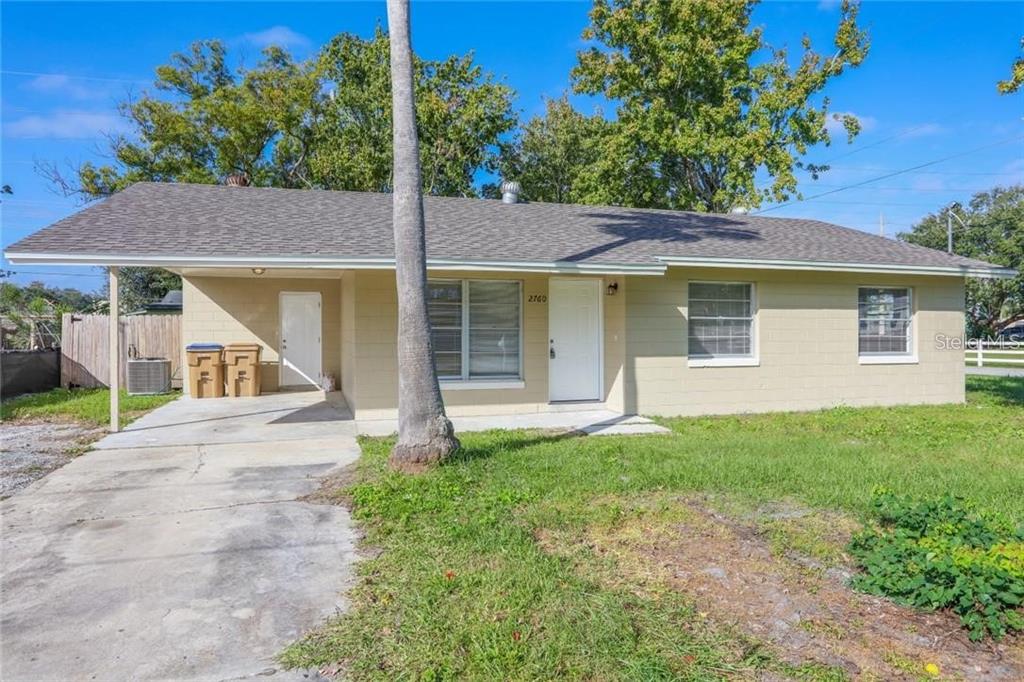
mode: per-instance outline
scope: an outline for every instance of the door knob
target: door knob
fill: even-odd
[[[555,359],[556,357],[556,353],[554,348],[553,345],[550,349],[549,354],[550,359]]]

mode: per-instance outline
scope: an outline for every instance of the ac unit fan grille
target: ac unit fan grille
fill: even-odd
[[[170,360],[162,359],[141,359],[127,361],[127,392],[132,395],[140,395],[164,393],[170,389],[171,379],[171,365]]]

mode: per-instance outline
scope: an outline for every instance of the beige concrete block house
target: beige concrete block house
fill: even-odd
[[[436,362],[447,407],[452,415],[538,413],[579,402],[626,414],[691,415],[815,409],[824,407],[959,402],[964,401],[963,353],[940,340],[964,335],[964,278],[1010,276],[1013,272],[988,264],[812,220],[454,198],[426,197],[430,311]],[[156,183],[139,183],[11,246],[5,255],[14,263],[162,267],[183,275],[183,342],[259,342],[264,348],[264,391],[320,386],[323,375],[331,375],[357,419],[392,418],[397,406],[396,344],[397,318],[390,194]]]

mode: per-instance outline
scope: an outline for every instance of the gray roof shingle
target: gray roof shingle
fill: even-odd
[[[801,261],[890,265],[989,268],[989,264],[813,220],[547,203],[504,204],[499,201],[462,198],[425,197],[427,256],[434,259],[483,260],[609,264],[656,264],[656,256]],[[46,253],[123,256],[277,256],[284,257],[393,258],[390,194],[360,192],[240,187],[170,183],[139,183],[11,245],[7,253]]]

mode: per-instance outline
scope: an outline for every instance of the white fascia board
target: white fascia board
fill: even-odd
[[[396,266],[393,258],[342,258],[327,256],[282,257],[274,256],[257,256],[234,257],[172,255],[164,256],[140,255],[78,254],[6,252],[5,257],[14,264],[105,266],[148,266],[166,268],[202,267],[207,268],[249,268],[340,269],[392,269]],[[607,275],[663,275],[667,268],[664,264],[640,264],[507,261],[463,260],[455,259],[428,259],[427,268],[434,270],[496,271]]]
[[[990,279],[1008,279],[1017,276],[1017,271],[1010,268],[995,267],[991,268],[947,266],[927,266],[805,261],[789,260],[774,260],[657,256],[658,260],[669,266],[682,266],[696,268],[738,268],[810,271],[872,273],[974,277]]]

